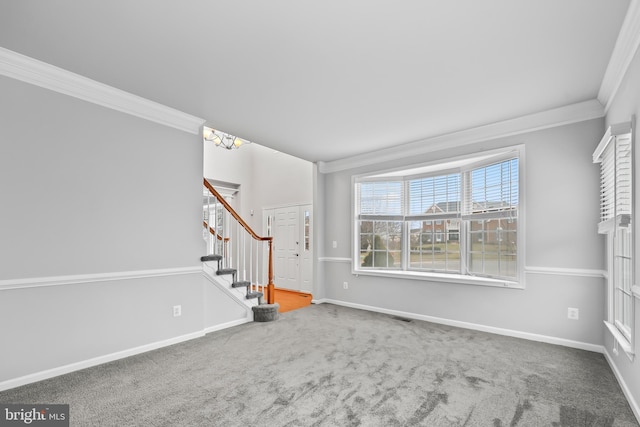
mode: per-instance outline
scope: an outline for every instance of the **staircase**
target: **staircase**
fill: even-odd
[[[217,261],[217,269],[214,273],[219,276],[226,275],[231,275],[232,277],[231,288],[246,288],[246,299],[248,300],[257,298],[260,304],[262,303],[263,292],[253,291],[251,290],[253,287],[250,281],[241,280],[243,281],[236,280],[237,270],[232,268],[222,268],[221,264],[223,260],[223,256],[218,254],[212,254],[201,257],[201,261],[204,262]]]
[[[272,237],[260,237],[251,228],[213,187],[205,178],[204,183],[204,194],[203,225],[205,229],[204,237],[207,242],[207,255],[201,257],[205,271],[213,282],[229,289],[230,293],[252,309],[255,321],[271,321],[277,319],[279,305],[274,300]],[[266,295],[267,303],[263,302]]]

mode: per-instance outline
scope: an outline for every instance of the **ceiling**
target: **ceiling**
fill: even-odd
[[[596,99],[630,0],[408,0],[392,2],[385,0],[327,0],[315,2],[295,0],[248,1],[66,0],[8,0],[0,2],[0,46],[205,119],[208,126],[307,160],[328,162],[578,103]]]

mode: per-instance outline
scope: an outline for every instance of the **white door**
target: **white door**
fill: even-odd
[[[313,257],[311,235],[312,228],[311,205],[298,205],[263,210],[263,223],[268,236],[273,236],[274,270],[274,282],[276,287],[311,293],[313,288],[312,277],[312,269]]]
[[[294,290],[300,290],[299,271],[299,257],[300,253],[299,249],[300,245],[299,233],[298,206],[280,208],[274,209],[274,270],[276,287],[284,288]]]

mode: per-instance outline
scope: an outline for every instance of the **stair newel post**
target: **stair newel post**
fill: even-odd
[[[223,264],[225,268],[230,268],[229,262],[228,245],[227,227],[226,221],[227,213],[222,209],[221,216],[221,231],[223,239],[222,245],[223,247],[224,264]]]
[[[274,290],[275,286],[273,282],[273,247],[272,242],[273,244],[273,239],[271,236],[268,240],[268,304],[274,304],[275,301],[274,296],[275,292]]]

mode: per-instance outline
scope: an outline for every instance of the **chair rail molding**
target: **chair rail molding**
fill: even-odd
[[[200,134],[202,126],[205,120],[161,104],[85,77],[55,66],[4,48],[0,47],[0,74],[5,76],[115,110],[127,114],[193,134]]]
[[[553,275],[582,277],[605,278],[607,272],[603,270],[594,269],[572,268],[543,267],[538,266],[526,266],[524,271],[528,274]]]
[[[202,274],[202,266],[196,266],[192,267],[185,267],[161,269],[132,271],[105,273],[59,276],[12,279],[0,280],[0,291],[14,289],[54,286],[109,281],[113,281],[157,277],[180,275],[197,274]]]

